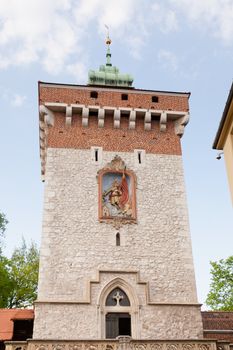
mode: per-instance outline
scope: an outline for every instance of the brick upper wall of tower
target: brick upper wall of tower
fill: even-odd
[[[132,130],[129,129],[129,116],[121,116],[119,129],[113,128],[113,115],[107,115],[105,116],[103,129],[98,127],[98,120],[97,116],[89,116],[88,127],[83,127],[81,115],[73,114],[71,127],[65,126],[65,113],[55,112],[55,121],[54,126],[49,128],[47,146],[55,148],[74,148],[87,149],[93,146],[103,147],[103,151],[130,152],[136,149],[143,149],[149,153],[168,154],[181,155],[180,137],[176,135],[174,128],[174,122],[169,119],[165,132],[161,132],[159,126],[159,120],[151,120],[151,131],[144,130],[144,118],[136,116],[136,127]],[[143,90],[116,89],[104,87],[98,87],[63,85],[39,83],[39,104],[51,103],[79,104],[87,106],[112,107],[122,107],[143,109],[188,112],[189,108],[188,101],[189,94],[160,92]],[[98,93],[98,98],[91,98],[92,90]],[[128,100],[122,100],[122,94],[128,94]],[[158,97],[158,102],[152,102],[152,96]]]

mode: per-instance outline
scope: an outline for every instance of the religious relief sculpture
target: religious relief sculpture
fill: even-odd
[[[113,219],[132,220],[136,219],[135,186],[135,176],[131,171],[127,170],[125,165],[120,157],[115,157],[112,162],[99,172],[99,213],[100,219]]]
[[[103,175],[103,179],[102,181],[103,185],[102,200],[103,212],[103,216],[112,217],[118,216],[123,217],[132,217],[132,203],[131,188],[130,177],[124,173],[107,173]]]

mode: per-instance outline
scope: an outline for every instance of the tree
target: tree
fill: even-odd
[[[4,307],[11,308],[15,307],[18,308],[24,308],[32,305],[37,295],[38,274],[39,264],[39,253],[36,245],[33,242],[28,248],[24,240],[23,241],[21,247],[15,249],[10,259],[5,258],[7,257],[0,256],[0,307]]]
[[[6,227],[7,223],[8,225],[8,220],[6,218],[5,214],[1,213],[0,214],[0,238],[3,237]]]
[[[9,293],[11,288],[11,283],[9,275],[8,263],[8,259],[2,255],[1,240],[0,241],[0,308],[6,307]],[[5,215],[2,213],[0,213],[0,240],[4,235],[4,233],[6,229],[6,226],[8,222]]]
[[[0,234],[2,235],[4,232],[6,228],[6,226],[8,222],[5,216],[5,214],[1,213],[0,214]]]
[[[9,264],[8,266],[9,261],[6,257],[2,256],[0,251],[0,308],[4,308],[8,306],[8,300],[12,287],[12,283],[10,278],[9,269]]]
[[[212,267],[211,272],[212,276],[211,278],[210,291],[207,296],[206,304],[213,310],[233,311],[233,256],[231,256],[226,259],[222,259],[217,262],[210,262]]]
[[[30,247],[28,249],[24,239],[22,245],[20,248],[15,249],[9,263],[10,276],[12,289],[11,289],[8,300],[8,307],[26,307],[32,305],[37,295],[38,276],[39,262],[39,253],[35,243],[31,243]]]

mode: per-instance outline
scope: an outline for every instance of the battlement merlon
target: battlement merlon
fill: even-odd
[[[41,172],[44,177],[46,164],[46,151],[48,147],[75,148],[88,149],[95,144],[107,151],[130,152],[136,149],[144,149],[147,153],[170,154],[181,155],[180,139],[189,120],[189,106],[188,101],[191,93],[147,90],[106,86],[72,85],[66,84],[58,84],[39,82],[39,104],[40,126],[40,140]],[[114,144],[111,140],[119,140]]]

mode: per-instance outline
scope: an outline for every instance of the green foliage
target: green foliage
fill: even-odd
[[[7,307],[8,303],[8,299],[10,292],[12,288],[12,285],[9,272],[9,264],[8,266],[9,261],[6,257],[2,256],[0,251],[0,308],[2,308]]]
[[[39,253],[37,247],[33,242],[28,248],[24,240],[23,241],[21,247],[15,249],[10,259],[1,256],[0,265],[0,307],[6,307],[11,308],[15,307],[20,308],[26,307],[32,305],[37,295],[38,272],[39,266]]]
[[[8,225],[8,220],[6,219],[5,214],[1,213],[0,214],[0,236],[4,236],[3,235],[5,231],[7,223]]]
[[[222,259],[218,262],[210,262],[212,267],[211,272],[212,276],[211,280],[210,291],[207,296],[206,304],[213,310],[233,311],[233,256],[231,256],[226,259]]]

